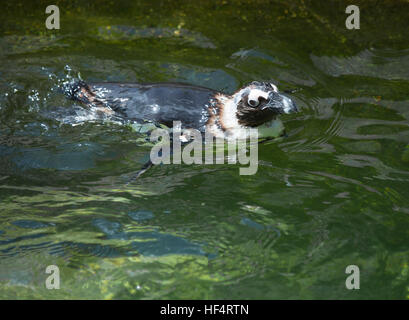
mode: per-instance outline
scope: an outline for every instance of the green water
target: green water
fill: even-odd
[[[342,1],[185,1],[118,1],[55,1],[61,12],[61,30],[46,30],[45,23],[47,1],[12,1],[2,4],[0,22],[0,298],[102,299],[409,299],[409,3],[404,1],[354,1],[361,8],[361,30],[346,30],[345,25],[347,3]],[[292,95],[302,112],[282,117],[289,137],[260,145],[258,173],[251,176],[239,176],[239,165],[166,165],[154,167],[134,183],[125,184],[148,158],[150,149],[142,145],[143,137],[122,123],[94,118],[58,92],[58,86],[80,75],[85,81],[113,81],[136,82],[179,81],[231,92],[253,80],[274,80],[282,90],[296,90]],[[348,290],[345,286],[347,265],[357,265],[360,269],[360,290]],[[58,265],[60,272],[60,290],[48,290],[45,286],[47,265]]]

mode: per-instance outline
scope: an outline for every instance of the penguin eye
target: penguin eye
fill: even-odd
[[[249,98],[248,103],[251,107],[257,107],[259,105],[259,101],[257,100],[250,99]]]

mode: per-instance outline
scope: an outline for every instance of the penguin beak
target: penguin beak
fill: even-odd
[[[280,93],[275,92],[271,92],[269,96],[269,100],[267,104],[264,105],[261,109],[261,110],[268,109],[266,108],[276,111],[277,113],[281,113],[288,114],[298,112],[298,109],[296,105],[292,99]]]

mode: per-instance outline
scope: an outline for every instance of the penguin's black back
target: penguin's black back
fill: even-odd
[[[207,108],[216,92],[207,88],[185,84],[175,83],[156,83],[152,84],[124,83],[88,83],[80,82],[74,85],[70,97],[85,104],[92,104],[107,106],[122,116],[126,119],[141,121],[154,121],[172,127],[173,121],[181,121],[183,127],[195,128],[202,130],[208,118]]]

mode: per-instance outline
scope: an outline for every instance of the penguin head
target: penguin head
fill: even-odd
[[[293,113],[298,111],[297,107],[291,98],[279,92],[277,86],[271,83],[254,81],[241,89],[232,96],[237,108],[237,116],[240,123],[247,126],[255,127],[273,119],[280,114],[286,114]]]

